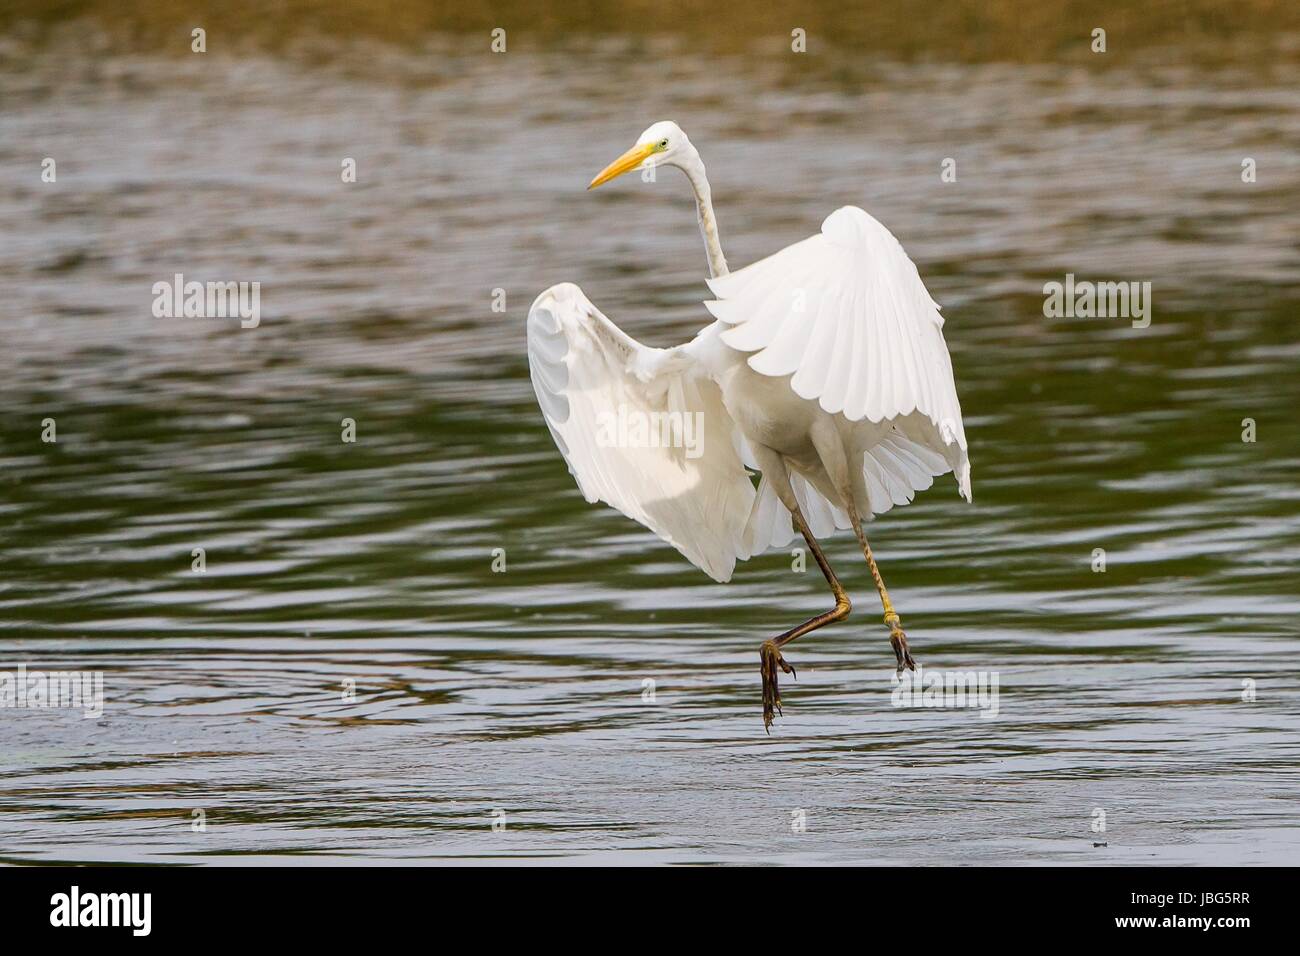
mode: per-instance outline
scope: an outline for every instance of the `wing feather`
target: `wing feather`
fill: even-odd
[[[817,400],[826,412],[844,415],[850,422],[908,422],[903,440],[938,454],[955,474],[962,496],[970,499],[970,473],[966,439],[939,307],[928,294],[915,266],[892,234],[862,209],[845,206],[823,221],[821,233],[796,243],[759,262],[708,282],[716,298],[705,305],[726,327],[720,336],[725,345],[748,354],[748,365],[759,373],[774,376],[791,375],[791,388],[801,397]],[[911,461],[925,462],[925,471],[932,471],[933,459],[896,455],[897,449],[886,448],[879,461],[865,467],[872,504],[897,503],[906,484],[908,501],[916,486],[908,479]],[[795,308],[801,294],[808,308]]]
[[[687,349],[657,349],[644,346],[622,332],[592,304],[575,284],[563,283],[544,291],[531,306],[527,323],[530,374],[543,416],[586,501],[606,503],[649,528],[717,581],[729,581],[738,556],[744,556],[742,537],[755,493],[738,453],[734,422],[727,413],[717,388]],[[681,426],[665,447],[653,423],[672,422],[674,415]],[[625,423],[635,417],[651,426],[638,439],[636,430],[619,428],[620,415]],[[698,444],[680,440],[693,434]]]

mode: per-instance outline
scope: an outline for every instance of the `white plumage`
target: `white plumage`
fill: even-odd
[[[767,376],[791,376],[790,386],[799,397],[816,400],[828,413],[840,413],[851,422],[877,423],[918,413],[929,420],[936,433],[915,436],[919,443],[941,454],[957,473],[961,494],[970,500],[967,444],[940,312],[898,240],[879,222],[860,208],[846,205],[825,219],[821,232],[739,271],[708,280],[718,300],[704,303],[714,316],[730,327],[721,336],[724,345],[750,354],[748,365]]]
[[[844,500],[850,494],[863,518],[908,502],[939,475],[955,470],[961,495],[970,500],[970,470],[964,428],[939,312],[909,258],[889,230],[861,209],[843,206],[824,221],[821,232],[745,268],[708,281],[716,299],[705,304],[717,320],[686,345],[670,349],[649,348],[623,333],[570,282],[551,287],[534,302],[528,317],[528,352],[533,383],[546,421],[586,500],[603,501],[648,527],[717,581],[729,581],[736,561],[789,543],[794,534],[790,514],[766,476],[756,492],[745,470],[783,464],[803,516],[817,538],[851,527]],[[703,424],[701,457],[691,458],[683,448],[602,440],[601,415],[616,415],[697,412]],[[835,464],[841,455],[847,470],[847,487]]]
[[[646,347],[627,336],[590,303],[577,285],[564,282],[547,290],[531,305],[527,326],[530,372],[538,400],[557,445],[587,502],[603,501],[649,528],[717,581],[729,581],[738,555],[740,534],[754,498],[754,489],[733,443],[734,425],[722,404],[718,388],[684,349],[666,350]],[[700,457],[689,457],[685,448],[603,443],[600,437],[610,429],[601,416],[617,416],[621,414],[698,414],[704,429],[699,441]]]

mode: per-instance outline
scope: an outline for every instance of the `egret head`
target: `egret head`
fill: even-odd
[[[592,180],[588,188],[593,189],[633,169],[672,165],[684,168],[690,163],[699,161],[698,154],[686,135],[677,124],[671,121],[660,121],[647,128],[638,139],[635,145],[611,163]]]

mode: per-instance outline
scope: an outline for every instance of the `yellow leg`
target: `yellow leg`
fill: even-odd
[[[855,508],[850,504],[848,510],[853,527],[869,567],[880,596],[884,613],[884,622],[890,629],[890,640],[896,656],[897,672],[900,676],[904,668],[915,670],[915,662],[910,653],[905,633],[901,627],[901,620],[890,600],[885,584],[875,561],[869,544],[861,526],[861,522]]]

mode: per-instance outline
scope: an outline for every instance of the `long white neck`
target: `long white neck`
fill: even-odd
[[[718,277],[727,275],[729,271],[721,247],[717,223],[711,199],[711,193],[704,166],[696,153],[689,162],[683,163],[681,167],[687,176],[694,193],[701,233],[705,244],[711,277]]]

